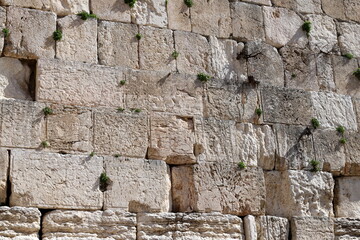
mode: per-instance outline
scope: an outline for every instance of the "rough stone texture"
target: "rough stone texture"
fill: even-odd
[[[360,3],[356,0],[344,0],[345,12],[346,17],[351,20],[355,21],[360,22],[360,17],[358,13],[360,10]]]
[[[34,59],[43,58],[53,58],[55,54],[55,42],[52,36],[53,33],[56,29],[56,14],[49,12],[45,12],[37,10],[13,7],[9,7],[7,11],[7,21],[6,25],[10,32],[9,36],[7,38],[7,43],[4,49],[5,56]]]
[[[322,0],[322,7],[325,13],[329,16],[334,18],[338,18],[344,20],[346,19],[345,15],[345,11],[344,0]]]
[[[236,164],[212,163],[199,163],[199,165],[172,167],[172,184],[173,210],[183,212],[189,212],[193,211],[202,212],[219,212],[241,216],[250,215],[248,214],[259,215],[264,214],[265,210],[265,190],[263,173],[261,169],[257,168],[251,168],[240,170]]]
[[[99,178],[103,168],[103,159],[100,157],[90,157],[87,155],[75,155],[39,152],[31,150],[11,150],[11,162],[10,177],[12,193],[10,197],[10,206],[28,206],[49,209],[84,209],[88,210],[101,209],[103,202],[103,195],[99,188]]]
[[[219,0],[215,1],[199,0],[191,8],[191,15],[192,31],[198,33],[205,35],[218,36],[216,37],[227,38],[230,36],[231,30],[230,5],[228,0]]]
[[[0,28],[3,29],[5,28],[6,20],[6,9],[2,7],[0,7]],[[0,52],[2,55],[2,51],[4,46],[4,38],[0,38],[0,50],[1,48]]]
[[[321,4],[321,0],[290,0],[292,1],[286,0],[273,0],[274,5],[282,7],[291,9],[298,12],[305,13],[322,13]]]
[[[120,154],[124,156],[137,157],[144,158],[146,154],[148,143],[148,124],[146,115],[141,113],[116,113],[114,109],[113,112],[108,112],[96,111],[94,114],[94,148],[96,153],[103,153],[112,155],[115,154]]]
[[[357,117],[358,129],[360,129],[360,98],[352,98],[356,113],[357,113]]]
[[[324,240],[334,240],[334,221],[330,218],[322,218],[300,217],[294,217],[291,221],[291,227],[292,239],[295,240],[321,239]]]
[[[342,54],[350,53],[354,55],[359,57],[360,55],[360,50],[358,47],[360,44],[360,24],[351,23],[343,22],[339,22],[338,25],[338,30],[339,38],[338,36],[339,42],[339,46]]]
[[[97,0],[91,2],[91,11],[95,14],[101,19],[111,21],[117,21],[130,23],[131,21],[131,9],[128,4],[127,5],[124,1],[112,0]]]
[[[153,214],[139,214],[138,219],[138,240],[160,240],[201,239],[212,239],[220,240],[224,239],[231,240],[245,240],[243,232],[242,221],[240,217],[229,215],[225,215],[218,213],[193,213],[189,214],[179,213],[169,213]]]
[[[260,216],[256,218],[257,228],[257,232],[258,240],[288,240],[289,238],[289,221],[285,218],[278,217],[272,216]]]
[[[158,27],[164,28],[167,27],[168,21],[167,16],[166,5],[165,1],[159,0],[144,0],[140,1],[137,1],[132,11],[131,12],[131,18],[133,23],[144,25],[148,25]]]
[[[242,1],[250,3],[258,4],[263,5],[270,6],[272,5],[270,0],[242,0]]]
[[[285,45],[295,43],[300,41],[304,41],[305,35],[301,28],[303,22],[299,16],[294,12],[284,8],[263,7],[266,41],[266,42],[271,45],[275,47],[281,47]]]
[[[98,32],[98,44],[99,62],[100,64],[114,66],[114,65],[130,67],[131,68],[138,68],[139,66],[138,59],[139,55],[138,50],[138,41],[135,36],[138,32],[138,27],[133,24],[127,24],[115,22],[109,22],[103,21],[99,23]]]
[[[258,239],[257,237],[257,233],[256,226],[255,217],[251,215],[247,215],[249,216],[244,217],[244,222],[245,238],[247,239],[254,240]]]
[[[245,41],[260,40],[260,41],[265,39],[265,35],[263,15],[261,7],[253,4],[249,4],[241,2],[232,2],[231,7],[232,27],[233,37],[234,37],[240,40]]]
[[[7,191],[8,185],[7,181],[8,177],[9,159],[9,154],[6,148],[0,148],[0,202],[1,204],[5,204],[7,199]]]
[[[360,93],[358,90],[360,87],[360,82],[353,74],[354,71],[358,68],[358,64],[356,59],[348,59],[342,56],[334,56],[336,55],[332,56],[333,61],[334,77],[336,85],[337,93],[349,95],[351,96],[360,98]]]
[[[56,57],[63,60],[72,61],[78,61],[92,63],[97,63],[98,59],[97,54],[97,20],[93,19],[89,19],[85,21],[78,16],[72,15],[59,19],[57,23],[60,31],[61,30],[63,35],[62,39],[56,42]]]
[[[117,107],[123,105],[123,90],[120,85],[119,82],[124,79],[123,73],[120,69],[73,62],[64,62],[56,60],[48,60],[40,59],[37,64],[36,91],[36,100],[42,102],[49,102],[73,105],[98,106],[112,106]]]
[[[147,158],[154,159],[165,160],[169,164],[184,164],[195,163],[196,161],[194,153],[194,146],[196,142],[195,135],[194,121],[192,117],[187,117],[171,115],[159,113],[155,113],[151,116],[150,133],[150,146],[147,153]]]
[[[354,189],[360,184],[360,177],[342,177],[336,178],[335,199],[335,213],[336,217],[359,217],[360,211],[360,193]]]
[[[335,91],[336,89],[334,78],[332,62],[332,55],[320,53],[317,57],[316,59],[317,79],[320,89],[324,91]]]
[[[288,170],[290,171],[279,172],[277,171],[265,172],[266,194],[266,214],[280,216],[289,218],[293,216],[329,217],[333,217],[333,195],[334,181],[331,174],[323,172],[315,173],[308,171],[302,171]]]
[[[170,211],[171,204],[170,201],[171,197],[170,193],[171,189],[170,174],[170,170],[164,161],[157,160],[131,159],[122,157],[120,158],[107,157],[105,160],[105,170],[112,183],[105,193],[104,209],[121,209],[132,212],[166,212]]]
[[[40,229],[40,222],[41,214],[39,210],[34,208],[12,207],[2,206],[0,209],[0,219],[1,223],[0,236],[1,239],[26,240],[38,240],[38,233]]]
[[[185,5],[183,0],[171,0],[173,1],[168,1],[167,5],[168,21],[168,26],[170,29],[187,31],[191,31],[191,30],[190,9]]]
[[[124,212],[107,210],[105,211],[96,211],[92,212],[86,211],[74,211],[56,210],[45,214],[42,223],[42,239],[46,240],[65,239],[81,240],[88,239],[108,239],[119,240],[123,239],[134,240],[136,239],[136,215],[134,214]]]
[[[263,117],[265,122],[275,123],[294,124],[308,125],[312,117],[312,113],[311,108],[312,108],[311,93],[299,90],[295,90],[278,88],[272,88],[268,87],[261,90],[262,95]]]
[[[139,31],[143,38],[139,41],[140,63],[140,68],[147,70],[154,70],[171,72],[176,70],[176,60],[171,56],[174,51],[174,46],[173,31],[165,29],[161,29],[150,27],[141,26]]]
[[[355,240],[359,238],[360,236],[360,219],[358,218],[335,218],[334,221],[334,231],[336,236],[339,236],[335,239],[340,240]]]
[[[359,176],[360,174],[360,138],[359,133],[355,132],[351,132],[353,133],[347,133],[345,137],[346,137],[347,141],[345,146],[346,150],[346,158],[345,171],[345,175],[355,175]]]

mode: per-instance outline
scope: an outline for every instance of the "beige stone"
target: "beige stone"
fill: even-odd
[[[138,60],[139,56],[138,49],[138,41],[136,38],[136,34],[138,34],[138,27],[133,24],[127,24],[115,22],[108,22],[104,21],[99,23],[98,32],[98,43],[99,63],[105,65],[116,66],[124,66],[132,68],[138,68],[139,66]]]
[[[356,0],[344,0],[345,12],[346,17],[351,20],[355,21],[360,22],[360,17],[358,13],[359,13],[360,9],[360,3]]]
[[[264,24],[262,9],[261,7],[256,5],[240,2],[231,2],[231,9],[232,27],[233,37],[234,37],[240,40],[245,41],[259,40],[261,41],[265,39]]]
[[[360,92],[356,90],[358,90],[360,86],[360,82],[353,74],[354,71],[358,68],[358,64],[356,59],[347,59],[346,57],[340,56],[334,56],[336,55],[332,56],[333,61],[334,77],[336,85],[337,93],[348,95],[355,97],[360,97]]]
[[[97,17],[103,20],[112,21],[126,22],[129,23],[131,22],[131,8],[124,1],[112,0],[97,0],[91,2],[91,10],[95,15],[96,13]]]
[[[357,240],[360,235],[360,219],[358,218],[335,218],[334,221],[334,228],[335,236],[337,236],[336,240]]]
[[[359,152],[360,146],[360,137],[358,133],[359,132],[351,132],[345,134],[346,144],[345,143],[346,153],[345,174],[346,175],[352,175],[359,176],[360,174],[360,160],[359,155],[360,157],[360,150]]]
[[[56,42],[56,57],[62,60],[71,61],[75,61],[93,63],[97,63],[98,60],[97,55],[97,19],[89,19],[85,21],[78,16],[73,15],[62,18],[58,20],[58,27],[62,32],[62,39]]]
[[[137,1],[133,8],[131,12],[131,16],[132,22],[137,24],[153,26],[157,27],[166,28],[168,23],[166,7],[166,2],[162,0],[144,0],[140,1]]]
[[[336,89],[334,78],[332,62],[332,56],[328,54],[325,54],[321,53],[317,56],[316,60],[317,78],[317,79],[320,89],[324,91],[335,91]]]
[[[306,13],[322,13],[321,4],[321,0],[273,0],[274,5],[282,7],[291,9],[297,12]]]
[[[123,80],[123,71],[117,68],[107,67],[82,63],[40,59],[37,64],[36,89],[36,100],[42,102],[47,102],[85,106],[110,106],[117,107],[123,105],[123,100],[124,94],[119,82]]]
[[[360,44],[360,24],[344,22],[339,22],[338,25],[338,30],[339,38],[338,36],[339,42],[339,46],[342,54],[350,53],[358,57],[360,56],[360,50],[358,47]]]
[[[3,29],[5,28],[6,22],[6,9],[2,7],[0,7],[0,28]],[[0,39],[0,50],[1,48],[0,52],[2,55],[2,51],[4,47],[4,39],[2,36]]]
[[[334,18],[338,18],[344,20],[346,19],[345,14],[345,9],[344,0],[322,0],[322,7],[325,13],[329,16]]]
[[[251,3],[263,5],[270,6],[272,5],[270,0],[243,0],[241,1]]]
[[[11,150],[11,162],[10,177],[12,193],[10,197],[10,206],[27,206],[50,209],[80,209],[93,210],[102,208],[103,200],[103,195],[99,188],[99,178],[103,170],[103,158],[95,156],[91,157],[87,155],[77,155],[50,153],[41,152],[30,150]]]
[[[360,193],[355,190],[360,183],[360,177],[340,177],[336,179],[335,192],[335,213],[336,217],[350,217],[354,218],[359,216],[360,212]]]
[[[352,98],[355,109],[357,116],[358,129],[360,129],[360,98]]]
[[[9,29],[10,33],[7,39],[7,43],[4,49],[5,56],[20,58],[38,59],[39,58],[53,58],[55,54],[55,42],[52,36],[53,33],[56,29],[56,14],[49,12],[45,12],[37,10],[13,7],[9,7],[7,13],[7,28]]]
[[[190,9],[185,5],[183,0],[173,0],[167,2],[167,3],[168,25],[170,29],[186,31],[191,31]]]
[[[199,165],[172,167],[172,183],[173,211],[188,212],[194,211],[199,212],[219,212],[241,216],[250,215],[248,214],[259,215],[264,214],[265,196],[264,180],[262,170],[258,168],[249,168],[241,170],[237,167],[237,164],[219,163],[199,163]]]
[[[334,240],[334,224],[333,219],[329,218],[325,218],[299,217],[294,217],[291,221],[291,227],[292,239],[297,240],[319,239],[326,240]]]
[[[253,240],[257,240],[257,231],[256,226],[255,217],[251,215],[249,215],[244,217],[244,222],[245,238],[248,239]]]
[[[0,202],[1,204],[5,204],[7,200],[8,196],[7,195],[8,184],[7,179],[8,181],[9,160],[9,152],[4,148],[0,148],[0,170],[1,168],[0,175]],[[1,237],[1,233],[0,235]]]
[[[146,70],[166,71],[168,72],[176,70],[176,60],[172,57],[172,53],[175,51],[174,46],[173,31],[166,29],[160,29],[152,27],[141,26],[139,33],[143,36],[139,43],[139,53],[140,51],[139,59],[140,63],[140,68]]]
[[[289,221],[285,218],[278,217],[272,216],[260,216],[256,218],[257,228],[257,232],[258,240],[288,240],[289,238]]]
[[[330,173],[321,172],[315,173],[308,171],[300,171],[290,170],[281,172],[275,171],[265,172],[266,194],[266,214],[279,216],[289,218],[294,216],[321,217],[333,217],[333,195],[334,181]]]
[[[136,239],[136,214],[110,210],[102,211],[76,211],[56,210],[45,214],[42,221],[42,239],[46,240],[65,239],[81,240],[88,239],[111,239],[118,240],[123,239],[132,240]]]
[[[12,207],[2,206],[0,209],[0,220],[1,222],[0,239],[27,240],[39,240],[38,233],[40,230],[40,222],[41,214],[39,210],[34,208]]]
[[[166,212],[170,211],[171,207],[170,201],[171,197],[170,193],[171,189],[170,170],[164,161],[156,160],[147,160],[143,159],[106,157],[105,160],[105,169],[107,174],[110,178],[112,184],[105,193],[104,209],[120,209],[132,212]]]
[[[233,240],[245,240],[241,217],[230,215],[225,215],[218,213],[192,213],[188,214],[180,213],[161,213],[159,214],[149,213],[138,215],[138,240],[156,240],[163,239],[161,240],[200,239]]]

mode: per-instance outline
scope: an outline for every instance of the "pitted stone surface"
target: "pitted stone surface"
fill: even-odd
[[[49,209],[59,208],[62,209],[81,209],[90,210],[101,209],[103,202],[103,195],[99,188],[99,178],[103,170],[103,158],[95,156],[91,157],[87,155],[75,155],[40,152],[31,150],[11,150],[11,162],[10,177],[12,193],[10,197],[10,206],[28,206]]]
[[[334,78],[333,68],[332,63],[332,56],[329,54],[320,53],[317,57],[316,60],[317,76],[317,80],[319,84],[320,89],[324,91],[336,91],[336,88]]]
[[[167,27],[168,22],[167,15],[166,7],[166,3],[165,1],[155,0],[144,0],[140,1],[137,1],[133,8],[131,12],[131,18],[133,23],[144,25],[148,25],[163,28]]]
[[[336,179],[335,198],[335,213],[336,217],[359,217],[360,211],[360,193],[354,189],[360,184],[360,177],[341,177]]]
[[[360,5],[359,1],[355,0],[344,0],[345,12],[346,17],[351,20],[355,21],[360,22],[360,17],[358,13],[359,13],[360,9]]]
[[[258,240],[288,240],[289,236],[289,230],[290,226],[289,221],[285,218],[278,217],[272,216],[260,216],[256,218],[257,228],[257,232]]]
[[[346,175],[352,175],[359,176],[360,174],[360,137],[358,132],[353,132],[349,133],[346,133],[345,136],[346,140],[347,140],[345,145],[346,153],[345,174]]]
[[[333,55],[332,58],[333,67],[334,71],[334,77],[336,85],[337,93],[349,95],[355,97],[360,98],[360,93],[358,90],[360,87],[360,81],[353,74],[353,73],[358,67],[357,59],[348,59],[342,56],[337,56]]]
[[[257,4],[263,5],[270,6],[272,5],[270,0],[242,0],[245,2]]]
[[[173,0],[167,2],[167,10],[169,27],[170,29],[187,31],[191,31],[190,9],[185,4],[183,0]]]
[[[321,4],[321,0],[290,0],[292,1],[284,0],[273,0],[274,5],[294,10],[295,11],[303,13],[322,13]]]
[[[128,4],[125,3],[125,1],[111,0],[97,0],[91,2],[91,11],[98,17],[103,20],[124,22],[130,23],[131,21],[131,9]]]
[[[0,7],[0,28],[3,29],[5,28],[6,22],[6,9],[2,7]],[[0,38],[0,52],[1,54],[4,47],[4,38]]]
[[[345,22],[341,22],[339,23],[338,24],[338,28],[339,38],[338,36],[339,42],[339,46],[342,53],[343,54],[350,53],[355,55],[356,56],[360,56],[360,50],[358,47],[360,43],[360,24],[350,23]]]
[[[7,188],[9,187],[8,184],[7,179],[8,179],[9,159],[9,154],[6,148],[0,148],[0,202],[1,204],[5,204],[7,199]]]
[[[334,231],[336,236],[337,236],[336,240],[355,240],[359,238],[360,236],[360,219],[358,218],[335,218],[334,221]]]
[[[344,0],[322,0],[322,7],[325,13],[331,17],[336,18],[338,18],[344,20],[346,19],[345,14],[345,9]]]
[[[297,240],[317,239],[330,240],[334,240],[334,221],[330,218],[326,218],[298,217],[294,217],[291,221],[291,227],[292,239]]]

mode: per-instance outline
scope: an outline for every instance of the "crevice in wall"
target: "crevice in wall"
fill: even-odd
[[[43,222],[45,215],[49,212],[56,210],[57,209],[40,209],[39,207],[40,214],[41,212],[40,223],[39,238],[39,240],[42,240],[43,238]]]
[[[5,204],[6,206],[10,206],[10,198],[12,190],[11,187],[10,173],[11,163],[11,150],[8,149],[7,151],[8,157],[8,162],[7,175],[6,192],[6,197]]]
[[[31,59],[18,59],[20,60],[22,64],[26,64],[30,69],[31,72],[30,75],[28,83],[28,90],[29,94],[33,101],[37,100],[36,99],[36,76],[37,60]]]

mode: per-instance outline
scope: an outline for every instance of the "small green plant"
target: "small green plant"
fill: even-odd
[[[58,41],[62,39],[62,31],[61,30],[57,30],[53,32],[53,39],[56,41]]]
[[[141,40],[142,38],[142,36],[139,32],[138,35],[137,33],[135,37],[137,38],[137,40]]]
[[[89,155],[90,157],[94,157],[95,155],[94,151],[93,153],[92,151]]]
[[[312,168],[311,170],[312,172],[316,172],[320,171],[320,166],[319,168],[320,162],[316,160],[312,160],[311,159],[310,164]]]
[[[95,14],[89,13],[85,11],[83,11],[77,14],[77,15],[81,17],[82,20],[86,20],[90,18],[98,19],[97,18],[97,16]]]
[[[3,35],[5,38],[9,36],[10,32],[8,28],[3,28],[2,31]]]
[[[291,73],[291,78],[296,78],[297,76],[294,72],[292,75]]]
[[[306,32],[307,34],[308,37],[309,35],[309,34],[312,28],[311,24],[312,25],[313,24],[309,21],[305,21],[302,26],[302,30]]]
[[[120,154],[114,154],[115,159],[116,158],[120,157]]]
[[[165,6],[169,5],[168,4],[168,0],[165,0]]]
[[[263,112],[260,108],[257,108],[255,111],[256,115],[258,115],[260,117]]]
[[[175,59],[177,59],[179,55],[179,52],[175,51],[172,53],[172,57]]]
[[[240,169],[245,169],[246,168],[246,164],[244,162],[240,162],[239,161],[238,166]]]
[[[133,108],[130,110],[136,113],[140,113],[142,110],[141,109]]]
[[[184,0],[185,5],[190,8],[191,7],[193,6],[193,1],[191,0]]]
[[[124,0],[125,3],[129,5],[129,7],[133,8],[134,7],[136,2],[138,1],[136,0]]]
[[[354,57],[354,55],[350,53],[345,53],[347,54],[342,55],[348,59],[353,59]]]
[[[50,145],[48,141],[42,141],[41,144],[42,147],[45,148],[49,147]]]
[[[120,83],[120,85],[125,85],[126,84],[126,80],[122,80],[118,83]]]
[[[345,130],[345,127],[341,126],[338,126],[336,129],[337,132],[341,134],[344,134]]]
[[[43,110],[44,115],[47,116],[53,114],[53,110],[49,107],[45,107]]]
[[[338,141],[342,144],[346,144],[347,140],[345,137],[343,137]]]
[[[316,118],[312,118],[311,121],[311,123],[314,129],[316,129],[320,127],[320,123]]]
[[[104,192],[105,190],[106,192],[108,185],[109,187],[110,181],[111,181],[109,176],[107,176],[106,172],[102,172],[104,173],[101,173],[99,180],[100,180],[100,190]]]
[[[353,75],[356,76],[360,81],[360,68],[359,68],[353,72]]]
[[[118,109],[117,107],[117,112],[124,112],[126,110],[123,108],[119,107]]]
[[[202,82],[206,82],[210,80],[211,78],[212,77],[208,75],[203,73],[200,73],[197,75],[197,79]]]

